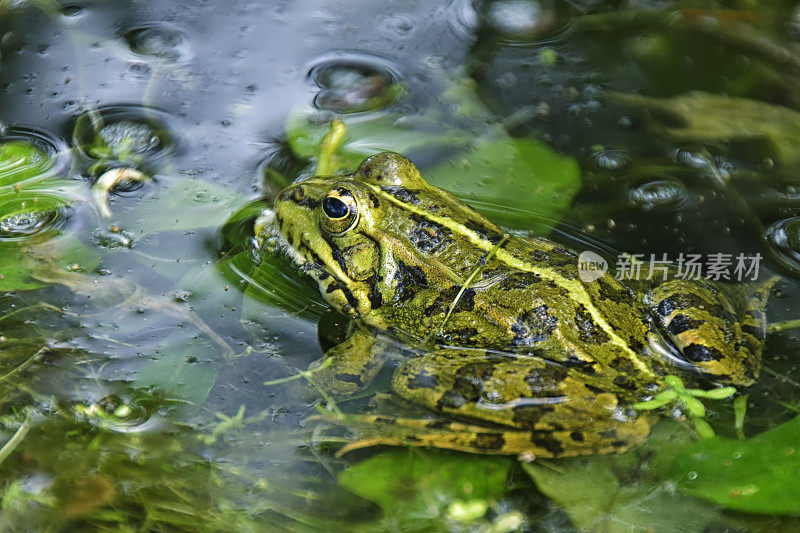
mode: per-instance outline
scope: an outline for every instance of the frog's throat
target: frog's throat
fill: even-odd
[[[655,378],[655,374],[635,351],[620,337],[616,333],[605,318],[601,310],[597,308],[580,280],[566,278],[554,270],[537,266],[520,259],[509,253],[504,248],[494,249],[494,258],[515,269],[534,273],[543,278],[551,281],[568,292],[571,296],[588,310],[596,324],[609,336],[609,340],[627,353],[639,371]],[[400,200],[384,191],[379,187],[364,183],[373,193],[407,211],[428,219],[468,239],[474,245],[488,254],[495,248],[495,244],[470,228],[445,216],[440,216],[421,209],[412,204]]]

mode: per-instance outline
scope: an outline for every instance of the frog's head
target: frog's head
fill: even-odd
[[[463,281],[463,271],[473,268],[479,258],[470,252],[476,247],[466,242],[475,236],[466,234],[477,228],[501,236],[499,229],[447,192],[430,185],[423,179],[414,164],[399,154],[386,152],[369,157],[350,175],[315,177],[289,186],[277,196],[275,204],[275,221],[295,261],[319,283],[322,295],[337,310],[352,318],[362,318],[383,305],[400,305],[422,288],[444,289]]]

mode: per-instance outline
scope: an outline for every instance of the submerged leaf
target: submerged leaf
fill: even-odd
[[[635,95],[611,94],[612,101],[650,111],[656,116],[662,116],[667,119],[666,133],[678,141],[707,142],[765,141],[777,159],[788,167],[800,166],[800,152],[796,149],[800,142],[800,112],[784,107],[745,98],[732,97],[699,92],[693,92],[670,98],[654,98]]]
[[[507,479],[512,463],[511,459],[439,452],[423,453],[401,449],[396,449],[372,457],[353,466],[339,475],[339,483],[352,492],[379,505],[385,513],[385,523],[399,529],[430,529],[436,522],[450,516],[452,509],[451,505],[460,506],[467,501],[473,510],[488,500],[500,498],[505,492]]]
[[[712,501],[730,508],[753,513],[768,513],[800,515],[800,417],[757,436],[746,440],[715,438],[696,442],[680,452],[672,469],[673,476],[679,480],[679,488],[685,493]]]
[[[661,422],[643,447],[621,455],[577,458],[562,461],[552,468],[536,462],[522,465],[526,472],[532,477],[540,491],[550,498],[567,512],[577,528],[583,531],[602,531],[606,533],[639,531],[680,532],[702,532],[711,524],[725,523],[725,519],[719,512],[701,501],[675,494],[673,483],[667,475],[670,462],[675,453],[687,444],[689,435],[675,423]]]

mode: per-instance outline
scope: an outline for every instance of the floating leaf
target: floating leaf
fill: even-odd
[[[726,507],[751,513],[767,513],[800,515],[800,416],[758,436],[745,440],[714,438],[694,443],[679,453],[672,468],[672,474],[679,482],[679,488],[687,494],[710,500]]]

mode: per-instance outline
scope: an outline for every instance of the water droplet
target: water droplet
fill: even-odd
[[[630,157],[622,151],[618,150],[603,150],[594,153],[591,157],[594,164],[599,168],[607,170],[618,170],[626,168],[630,163]]]
[[[398,70],[387,60],[378,56],[361,53],[355,53],[319,59],[310,70],[308,76],[320,89],[314,100],[314,104],[317,108],[341,113],[352,113],[383,108],[395,101],[401,95],[400,75]]]
[[[687,473],[687,479],[692,480],[696,480],[699,476],[699,474],[695,471],[691,471]]]
[[[632,200],[643,209],[666,208],[677,209],[683,205],[689,197],[683,184],[674,180],[662,179],[664,180],[655,180],[639,185],[632,190],[630,194]]]
[[[188,55],[185,49],[183,36],[180,31],[161,25],[152,24],[139,27],[127,32],[124,36],[132,52],[136,54],[154,57],[174,62],[184,58]]]

